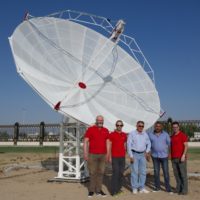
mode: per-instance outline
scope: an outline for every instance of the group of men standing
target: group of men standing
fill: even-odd
[[[102,184],[106,162],[112,163],[111,195],[113,196],[117,195],[123,191],[121,191],[123,179],[123,175],[125,168],[125,164],[126,152],[127,152],[130,160],[131,176],[131,185],[133,194],[142,193],[150,193],[145,187],[146,179],[146,163],[152,158],[154,170],[154,187],[153,192],[161,191],[160,182],[160,165],[163,171],[166,192],[173,195],[170,184],[168,163],[169,151],[170,149],[173,170],[176,181],[176,192],[181,195],[186,195],[188,191],[187,179],[186,156],[188,147],[187,143],[188,139],[184,133],[180,131],[179,123],[174,121],[172,125],[173,133],[171,139],[168,133],[163,130],[163,126],[161,122],[156,122],[152,133],[147,134],[144,130],[145,125],[143,121],[138,121],[136,125],[136,130],[132,131],[128,135],[122,131],[123,125],[123,121],[121,120],[116,121],[116,127],[113,132],[109,133],[108,129],[103,126],[104,120],[103,116],[97,116],[95,125],[88,128],[84,137],[84,158],[88,163],[88,167],[90,178],[88,197],[92,197],[95,193],[99,196],[106,196],[102,189]]]

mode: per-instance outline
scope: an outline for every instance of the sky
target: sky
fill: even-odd
[[[177,120],[191,120],[200,119],[200,11],[200,1],[196,0],[104,0],[24,0],[2,0],[0,10],[0,109],[0,124],[12,124],[16,122],[25,123],[38,123],[42,121],[48,123],[61,121],[62,116],[51,109],[20,77],[17,73],[7,37],[11,36],[15,28],[22,22],[24,15],[27,11],[34,16],[44,16],[58,11],[70,9],[94,14],[113,19],[113,20],[124,19],[126,22],[125,34],[134,37],[151,65],[155,73],[156,85],[160,98],[162,107],[166,112],[165,118],[170,117]]]

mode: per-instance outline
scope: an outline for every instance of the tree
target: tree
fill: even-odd
[[[172,130],[171,128],[173,120],[172,119],[170,116],[167,120],[167,121],[164,122],[163,125],[164,130],[167,131],[171,136]]]
[[[5,131],[1,132],[0,133],[0,140],[8,140],[9,138],[9,134]]]
[[[187,134],[189,138],[194,137],[194,132],[200,132],[200,127],[199,127],[195,124],[190,124],[192,123],[188,124],[180,124],[180,128],[183,132]]]

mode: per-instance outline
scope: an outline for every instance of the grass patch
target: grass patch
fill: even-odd
[[[51,146],[46,146],[42,147],[38,146],[37,147],[17,146],[1,146],[0,149],[0,153],[52,153],[59,152],[59,147]]]
[[[200,148],[198,147],[190,147],[188,150],[188,159],[191,160],[200,160]]]
[[[53,146],[33,146],[35,147],[27,146],[0,146],[0,154],[3,153],[58,153],[59,151],[59,147]],[[188,153],[188,159],[191,160],[200,160],[200,148],[198,147],[192,147],[194,148],[189,148]]]
[[[188,153],[193,154],[200,154],[200,148],[198,147],[190,147],[188,151]]]

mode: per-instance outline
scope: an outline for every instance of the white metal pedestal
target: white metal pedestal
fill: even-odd
[[[87,180],[88,180],[88,173],[86,164],[83,158],[83,154],[82,149],[83,149],[81,141],[83,134],[82,132],[85,131],[85,127],[82,126],[78,123],[74,126],[67,125],[63,123],[62,123],[60,127],[60,140],[59,161],[59,167],[58,176],[53,179],[56,181],[64,181],[83,182]],[[67,137],[67,141],[64,141],[64,136]]]

